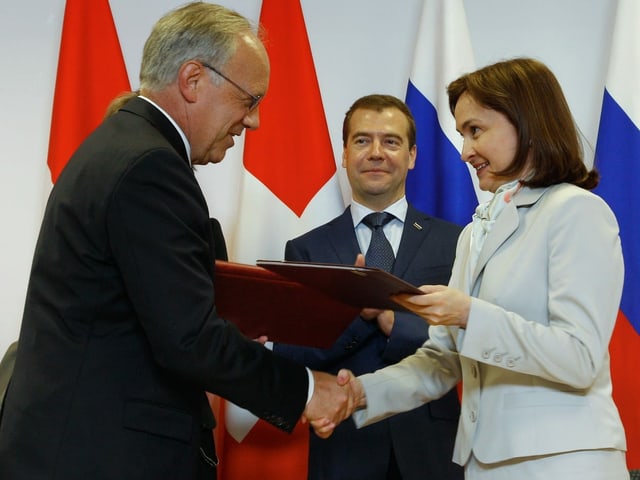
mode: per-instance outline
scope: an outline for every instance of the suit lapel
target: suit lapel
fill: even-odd
[[[338,258],[338,263],[349,264],[353,264],[358,253],[361,253],[359,247],[355,233],[352,216],[351,217],[350,207],[347,207],[343,214],[336,218],[328,225],[329,229],[327,233],[327,240],[332,246]]]
[[[404,277],[407,270],[412,263],[415,253],[426,238],[431,226],[427,216],[419,212],[409,204],[404,223],[403,231],[397,257],[393,267],[392,273],[397,276]]]
[[[476,267],[471,278],[471,285],[474,285],[489,260],[500,246],[515,232],[519,225],[520,219],[518,212],[518,208],[531,205],[537,202],[538,200],[546,190],[542,188],[534,189],[523,187],[523,189],[514,196],[512,201],[506,205],[502,212],[496,220],[495,224],[487,237],[480,253]]]

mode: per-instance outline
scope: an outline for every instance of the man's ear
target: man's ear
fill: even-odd
[[[207,73],[204,68],[200,63],[193,61],[188,61],[181,66],[178,72],[177,83],[182,96],[190,103],[194,103],[197,99],[199,86],[201,82],[205,81]]]
[[[417,156],[417,145],[413,145],[410,150],[410,158],[409,165],[408,169],[411,170],[415,167],[415,163]]]

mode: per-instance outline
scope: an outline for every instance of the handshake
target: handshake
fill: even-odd
[[[355,410],[366,405],[365,393],[361,383],[350,370],[342,369],[338,372],[337,377],[323,372],[312,371],[315,383],[313,395],[303,413],[303,422],[308,421],[318,436],[322,438],[327,438],[331,435],[338,424],[349,417]]]

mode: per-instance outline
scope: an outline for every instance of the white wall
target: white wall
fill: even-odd
[[[46,161],[50,118],[64,5],[64,0],[33,0],[26,2],[3,0],[0,4],[0,58],[3,74],[0,80],[0,143],[3,155],[0,161],[0,215],[3,227],[0,231],[0,353],[17,338],[32,255],[43,207],[50,185]],[[553,69],[564,89],[579,126],[590,144],[595,145],[600,107],[616,0],[539,0],[532,2],[517,0],[464,0],[477,66],[518,55],[526,55],[540,59]],[[388,93],[403,98],[412,58],[413,46],[421,0],[301,0],[336,158],[339,164],[341,149],[341,125],[344,112],[357,97],[373,92]],[[136,88],[141,49],[153,23],[165,12],[185,2],[178,0],[110,0],[132,85]],[[239,167],[241,146],[236,146],[222,164],[201,169],[199,175],[208,195],[211,210],[225,225],[232,221],[234,211],[228,200]],[[254,20],[259,16],[260,0],[219,0]],[[587,152],[589,162],[593,153]]]

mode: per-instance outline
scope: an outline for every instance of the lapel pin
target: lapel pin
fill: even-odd
[[[417,230],[422,230],[422,226],[420,225],[416,222],[414,222],[413,225]]]

